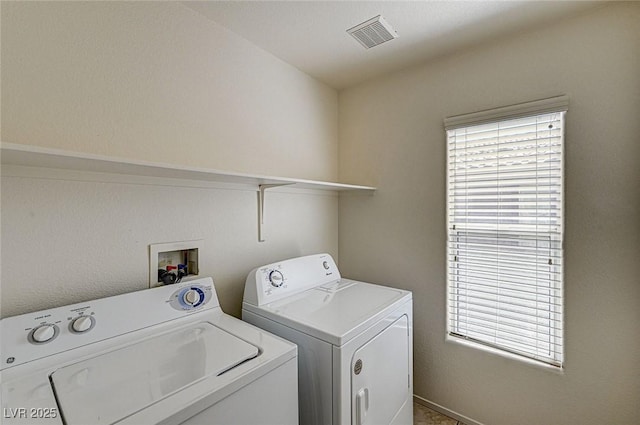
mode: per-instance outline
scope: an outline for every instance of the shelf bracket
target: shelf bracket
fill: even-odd
[[[264,211],[265,195],[265,191],[272,188],[290,185],[294,183],[281,183],[279,184],[260,184],[258,194],[258,242],[264,242],[265,240],[263,235],[264,221]]]

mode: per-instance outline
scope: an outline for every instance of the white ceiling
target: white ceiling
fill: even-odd
[[[565,18],[601,4],[601,2],[580,1],[188,1],[183,4],[299,69],[334,88],[340,89],[354,85],[373,77],[418,63],[495,38],[523,31]],[[347,29],[377,15],[382,15],[398,34],[398,38],[367,50],[346,33]]]

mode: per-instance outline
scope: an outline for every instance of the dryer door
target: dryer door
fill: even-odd
[[[409,329],[407,316],[403,315],[393,323],[356,351],[351,363],[351,375],[352,423],[358,425],[389,425],[410,396],[409,391],[410,385],[409,378]]]

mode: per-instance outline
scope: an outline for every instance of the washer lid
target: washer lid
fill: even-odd
[[[378,285],[355,281],[348,279],[341,279],[270,304],[265,305],[257,309],[265,312],[275,320],[337,346],[342,345],[375,323],[403,303],[411,299],[411,292]]]
[[[218,376],[241,363],[258,355],[258,348],[208,323],[204,322],[190,327],[165,334],[58,369],[50,376],[65,424],[112,424],[198,381]]]

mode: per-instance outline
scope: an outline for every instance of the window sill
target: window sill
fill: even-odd
[[[540,361],[529,358],[478,343],[472,341],[466,340],[448,335],[446,335],[445,342],[459,345],[483,351],[494,355],[513,360],[530,367],[559,375],[565,375],[564,366],[559,367]]]

